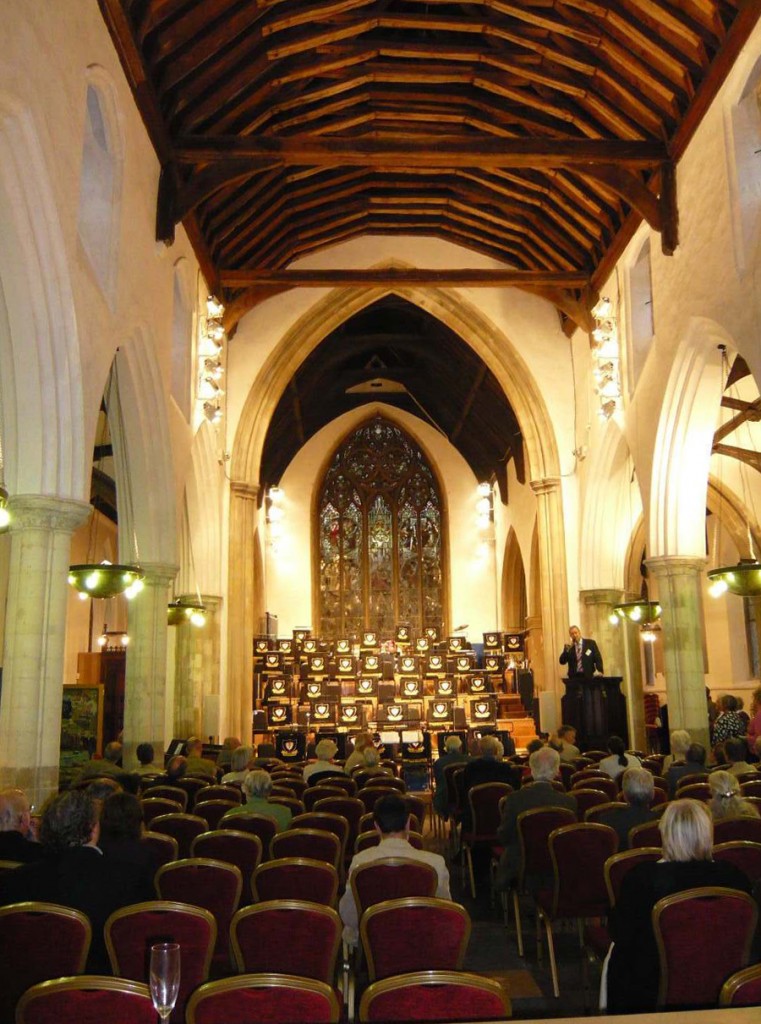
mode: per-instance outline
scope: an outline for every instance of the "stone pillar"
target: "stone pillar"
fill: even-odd
[[[32,803],[38,806],[58,788],[67,592],[67,578],[72,534],[89,517],[91,506],[77,501],[27,495],[10,498],[11,544],[0,718],[0,787],[17,786],[26,791]]]
[[[547,688],[545,673],[542,621],[541,615],[527,615],[525,624],[526,630],[526,653],[531,665],[533,673],[535,688],[538,693]]]
[[[559,659],[568,628],[568,611],[566,563],[560,482],[557,477],[530,481],[537,500],[537,531],[539,563],[544,662],[544,687],[555,692],[556,712],[559,717],[561,691]]]
[[[710,742],[705,687],[703,647],[702,577],[707,560],[703,557],[657,556],[647,559],[646,564],[658,582],[658,599],[663,609],[662,615],[665,677],[670,729],[686,729],[695,741],[704,744],[708,750]]]
[[[206,737],[207,731],[203,721],[204,699],[209,694],[219,694],[220,666],[220,610],[221,600],[220,596],[202,595],[201,599],[206,609],[206,624],[202,627],[196,627],[188,620],[175,627],[175,692],[173,736],[186,737],[193,735]],[[183,596],[189,600],[197,601],[197,594]]]
[[[253,640],[256,629],[255,616],[255,555],[254,548],[258,514],[258,486],[234,481],[231,484],[231,496],[229,542],[228,603],[227,609],[228,637],[226,723],[223,729],[227,734],[240,737],[244,745],[252,741],[253,694]]]
[[[130,644],[126,661],[123,765],[128,769],[137,766],[136,745],[142,742],[152,743],[156,752],[165,750],[166,730],[165,699],[169,588],[177,573],[177,566],[158,563],[150,564],[141,563],[145,573],[144,588],[130,604],[128,613]]]

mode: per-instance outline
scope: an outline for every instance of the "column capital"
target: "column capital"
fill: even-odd
[[[646,565],[656,578],[667,578],[681,576],[699,576],[704,572],[709,560],[703,556],[686,557],[682,556],[653,556],[645,560]]]
[[[201,593],[200,596],[201,603],[209,610],[214,611],[218,609],[222,602],[222,597],[218,595],[213,595]],[[194,602],[198,601],[199,596],[197,592],[176,595],[175,600],[184,601],[190,601]]]
[[[76,500],[29,494],[31,495],[12,495],[8,501],[8,507],[11,514],[10,533],[28,529],[41,529],[72,533],[80,526],[86,522],[92,512],[90,504]]]
[[[161,587],[168,587],[175,579],[179,568],[177,565],[168,563],[145,563],[141,562],[140,567],[145,574],[144,582],[146,586]]]
[[[231,492],[233,496],[246,500],[258,501],[260,489],[259,485],[240,480],[230,480],[230,486]]]
[[[583,589],[579,591],[579,598],[587,605],[613,605],[621,603],[623,599],[623,590],[616,588],[595,588],[591,589]]]
[[[530,481],[531,488],[536,495],[541,495],[559,492],[561,482],[559,477],[547,477],[545,478],[540,478]]]

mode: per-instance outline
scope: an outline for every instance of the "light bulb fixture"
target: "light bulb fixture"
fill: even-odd
[[[718,568],[708,571],[707,575],[712,584],[709,590],[712,596],[720,596],[728,591],[736,596],[749,597],[761,595],[761,562],[754,558],[742,558],[736,565]]]
[[[656,642],[660,628],[657,624],[647,624],[649,625],[642,626],[640,630],[640,637],[643,642],[652,644],[652,643]]]
[[[7,490],[4,486],[0,485],[0,533],[7,532],[10,526],[11,517],[7,507],[9,495]]]
[[[68,582],[84,598],[90,597],[106,599],[123,594],[137,585],[142,589],[144,574],[139,567],[132,565],[113,564],[105,560],[98,564],[77,564],[69,566]],[[136,589],[126,596],[134,596],[140,590]]]
[[[595,379],[595,390],[600,402],[598,413],[601,419],[609,420],[618,409],[622,393],[621,389],[619,359],[618,330],[613,304],[609,298],[603,296],[590,311],[596,323],[591,333],[593,356],[593,365],[592,372]]]
[[[168,625],[180,625],[187,622],[194,626],[200,628],[206,624],[206,607],[200,600],[196,601],[180,598],[168,604]]]
[[[105,623],[103,631],[98,637],[96,642],[101,651],[123,651],[129,644],[130,638],[127,632],[122,630],[109,630]]]
[[[625,602],[614,607],[610,620],[613,621],[614,616],[621,620],[627,620],[645,626],[651,625],[662,615],[662,606],[657,602],[645,600]]]
[[[206,419],[211,425],[216,426],[222,421],[223,415],[221,398],[224,393],[220,385],[225,371],[224,360],[226,334],[223,321],[224,307],[214,296],[208,296],[205,305],[205,315],[199,316],[199,335],[197,347],[198,365],[198,374],[196,393],[198,416]]]

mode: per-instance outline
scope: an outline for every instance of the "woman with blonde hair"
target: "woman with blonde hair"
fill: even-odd
[[[716,770],[709,775],[708,781],[712,796],[709,805],[709,809],[714,821],[732,817],[747,816],[759,817],[759,810],[741,795],[740,784],[736,776],[725,770]]]
[[[656,1007],[659,978],[659,959],[651,919],[652,908],[663,897],[697,887],[724,886],[750,893],[751,885],[745,874],[732,863],[712,860],[713,822],[707,807],[697,800],[681,799],[669,803],[659,823],[663,848],[662,859],[640,864],[629,871],[623,880],[620,896],[609,918],[610,932],[613,943],[609,956],[607,979],[607,1011],[612,1014],[653,1012]]]

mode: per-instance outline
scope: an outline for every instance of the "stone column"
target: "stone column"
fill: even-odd
[[[27,495],[10,498],[11,545],[0,717],[0,787],[15,786],[24,789],[33,803],[39,806],[47,796],[57,791],[60,752],[63,672],[68,576],[72,533],[89,517],[91,506],[77,501]]]
[[[526,632],[525,646],[527,655],[530,661],[534,679],[535,688],[537,692],[544,691],[547,687],[545,675],[544,652],[541,615],[527,615],[525,624]]]
[[[664,650],[664,665],[670,729],[686,729],[695,741],[704,744],[708,750],[710,742],[705,688],[702,593],[702,577],[707,561],[704,557],[657,556],[647,559],[646,564],[658,582],[659,601],[663,609],[662,618]]]
[[[557,477],[530,481],[537,500],[537,532],[538,544],[544,661],[544,686],[555,693],[556,713],[559,717],[561,692],[559,657],[568,630],[568,611],[566,563],[560,482]]]
[[[219,694],[220,666],[220,611],[221,600],[220,596],[202,595],[201,599],[206,609],[206,624],[202,627],[196,627],[188,619],[174,628],[176,672],[175,677],[175,701],[173,735],[180,737],[195,735],[205,737],[207,732],[203,722],[204,697],[210,694]],[[189,600],[197,601],[197,594],[183,596]]]
[[[228,603],[227,611],[228,635],[226,724],[223,729],[227,734],[240,737],[244,744],[250,743],[252,739],[253,691],[253,639],[256,628],[255,617],[255,559],[254,546],[258,515],[258,486],[234,481],[231,486],[229,546]]]
[[[137,766],[136,745],[142,742],[152,743],[156,752],[165,750],[166,730],[165,698],[167,639],[168,632],[167,611],[169,588],[177,573],[177,566],[160,563],[142,564],[145,575],[143,591],[130,602],[128,615],[130,642],[126,662],[123,765],[128,769]]]

